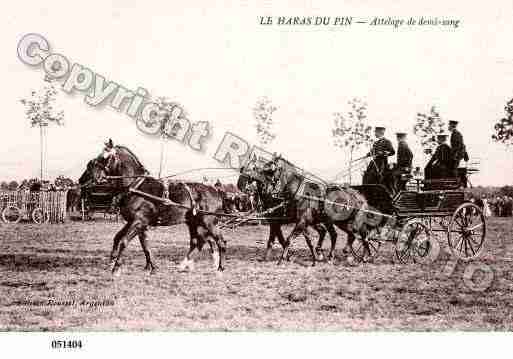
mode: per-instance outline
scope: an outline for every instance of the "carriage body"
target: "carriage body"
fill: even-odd
[[[117,218],[117,209],[113,208],[113,200],[117,191],[117,187],[109,183],[105,184],[96,184],[91,186],[84,190],[81,196],[81,207],[82,219],[86,219],[88,217],[93,213],[99,211],[104,213],[104,215],[114,210]]]
[[[373,184],[352,187],[364,195],[369,205],[389,218],[393,219],[392,223],[399,234],[407,234],[406,249],[402,248],[396,251],[398,258],[402,261],[407,258],[412,259],[415,243],[415,237],[422,235],[425,242],[441,233],[445,235],[449,247],[454,256],[463,260],[470,260],[476,258],[481,252],[485,241],[486,229],[485,218],[480,208],[466,199],[466,193],[464,189],[458,187],[454,179],[443,179],[418,182],[416,188],[402,191],[393,196],[388,191],[383,185]],[[427,256],[428,247],[424,242],[422,253]],[[398,240],[399,236],[395,236],[394,240]]]

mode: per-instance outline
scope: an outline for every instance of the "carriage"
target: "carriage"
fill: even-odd
[[[396,255],[402,263],[430,254],[431,244],[430,237],[432,233],[441,232],[446,234],[449,246],[454,256],[466,260],[476,258],[482,250],[486,232],[485,220],[480,208],[465,199],[465,191],[459,177],[426,181],[418,181],[416,189],[403,190],[392,196],[384,186],[377,185],[347,186],[327,182],[315,175],[296,166],[282,157],[261,152],[250,155],[248,161],[242,166],[237,186],[241,190],[249,183],[255,183],[265,202],[263,209],[253,209],[246,213],[226,213],[226,198],[218,188],[200,183],[175,180],[169,181],[174,175],[158,179],[151,177],[135,155],[124,147],[118,145],[115,155],[106,160],[95,159],[90,162],[83,176],[91,178],[81,185],[84,190],[90,185],[95,189],[102,184],[106,186],[104,206],[111,205],[117,193],[134,194],[134,200],[124,201],[124,208],[132,215],[115,239],[136,235],[140,229],[143,236],[148,225],[159,225],[164,209],[178,212],[178,218],[186,221],[190,232],[190,249],[184,261],[189,264],[190,254],[198,245],[198,238],[209,243],[213,252],[214,241],[218,251],[217,268],[222,271],[226,244],[220,229],[253,221],[267,220],[271,225],[268,247],[281,230],[281,224],[296,222],[295,226],[287,240],[282,239],[283,250],[280,261],[287,259],[291,239],[300,232],[304,235],[312,255],[313,265],[319,258],[310,241],[309,227],[316,229],[320,236],[317,249],[321,249],[326,230],[330,232],[332,246],[328,258],[333,258],[336,240],[335,225],[346,233],[354,258],[361,260],[374,257],[384,241],[397,242]],[[115,243],[112,255],[114,274],[119,272],[121,251],[125,249]],[[346,209],[347,216],[340,217],[335,213],[326,209],[331,205]],[[147,268],[153,271],[155,267],[143,240],[143,250],[146,256]],[[334,193],[344,199],[338,203],[329,198]],[[141,198],[155,205],[145,207],[140,206]],[[366,221],[360,222],[363,217],[375,221],[371,225]],[[126,182],[114,186],[113,180]],[[169,225],[181,223],[177,220]],[[222,216],[228,220],[221,221]]]
[[[109,214],[114,216],[114,217],[117,222],[119,215],[119,208],[113,205],[113,201],[117,189],[110,184],[94,184],[94,185],[83,188],[79,198],[80,202],[80,213],[83,221],[84,220],[91,218],[92,214],[96,212],[102,212],[105,218]]]
[[[480,208],[466,198],[466,194],[458,178],[447,178],[427,181],[416,180],[416,186],[400,192],[392,196],[383,185],[364,185],[352,187],[364,195],[370,205],[378,210],[386,219],[389,223],[390,234],[384,235],[378,230],[374,230],[365,238],[353,243],[352,251],[355,258],[363,260],[365,256],[364,248],[371,249],[367,256],[372,258],[377,255],[382,244],[387,241],[396,243],[395,251],[397,259],[402,263],[415,262],[419,259],[428,255],[431,248],[433,236],[443,235],[452,254],[457,258],[464,260],[471,260],[479,256],[483,248],[486,234],[486,225],[485,218]]]
[[[361,209],[368,221],[376,224],[368,234],[357,239],[351,243],[351,250],[354,258],[359,261],[368,261],[376,257],[384,243],[391,242],[395,244],[395,255],[401,263],[415,262],[429,255],[433,244],[433,239],[444,236],[451,253],[457,258],[464,260],[472,260],[480,255],[485,241],[486,229],[485,218],[480,208],[466,197],[467,193],[465,189],[468,182],[468,175],[478,172],[474,165],[468,170],[463,168],[459,169],[457,177],[426,180],[410,178],[406,189],[393,194],[384,186],[379,184],[372,184],[353,186],[346,186],[328,183],[305,171],[296,167],[295,171],[304,177],[304,182],[296,194],[297,198],[312,198],[311,193],[315,186],[334,187],[350,187],[364,196],[370,208],[365,210]],[[259,167],[257,161],[253,160],[254,164],[245,167],[243,173],[249,177],[256,178],[262,173],[254,168]],[[268,162],[270,158],[260,159],[260,164]],[[333,204],[346,207],[347,203]],[[328,201],[323,199],[325,207]],[[265,177],[259,180],[265,182]]]

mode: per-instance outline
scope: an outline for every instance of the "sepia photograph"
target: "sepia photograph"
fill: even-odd
[[[296,350],[313,337],[326,349],[334,335],[389,335],[398,339],[430,332],[418,345],[425,346],[432,336],[441,340],[513,330],[513,51],[510,1],[479,2],[386,0],[301,1],[152,1],[124,0],[77,2],[18,0],[3,11],[0,73],[3,116],[0,142],[0,342],[36,340],[46,353],[77,352],[109,346],[110,337],[117,343],[182,341],[192,344],[205,339],[215,347],[218,340],[250,346],[267,339],[286,352]],[[374,341],[360,336],[361,345]]]

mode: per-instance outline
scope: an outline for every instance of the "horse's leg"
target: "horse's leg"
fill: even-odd
[[[263,260],[268,262],[272,249],[272,247],[275,241],[275,239],[278,235],[277,236],[277,231],[281,232],[281,229],[278,224],[272,223],[269,226],[269,235],[267,243],[267,245]],[[276,229],[276,226],[278,226],[278,229]],[[282,237],[283,239],[283,235],[281,235]]]
[[[339,228],[345,233],[346,233],[347,238],[346,245],[343,249],[343,254],[347,256],[351,251],[351,247],[353,243],[355,238],[353,233],[348,227],[347,223],[335,223],[335,225]]]
[[[122,228],[114,237],[113,242],[113,247],[110,255],[111,263],[111,268],[113,268],[117,257],[119,252],[119,243],[121,239],[125,236],[131,223],[126,223]]]
[[[122,263],[122,255],[128,244],[135,236],[141,233],[146,230],[145,226],[143,224],[140,220],[135,220],[128,228],[125,235],[119,240],[119,244],[116,253],[116,257],[112,272],[115,276],[119,275],[119,271]]]
[[[327,232],[325,228],[322,224],[317,224],[313,226],[316,231],[318,232],[319,236],[319,237],[315,250],[321,261],[323,257],[323,252],[322,247],[325,236]]]
[[[192,224],[188,224],[189,234],[190,234],[189,249],[186,255],[182,261],[179,265],[179,270],[184,270],[188,268],[193,269],[194,265],[194,263],[191,257],[191,256],[194,251],[198,246],[198,242],[199,240],[197,232],[197,228],[192,228]]]
[[[284,261],[282,260],[287,260],[291,241],[296,237],[299,232],[302,232],[302,228],[300,226],[302,225],[301,222],[297,222],[294,228],[285,241],[284,240],[282,254],[277,264],[280,265]]]
[[[154,274],[155,272],[158,268],[153,262],[151,258],[151,253],[148,245],[147,236],[146,230],[143,230],[143,231],[139,233],[139,238],[141,246],[145,255],[146,261],[146,263],[145,270],[149,270],[151,274]]]
[[[283,235],[282,228],[280,224],[277,224],[277,226],[275,234],[278,239],[278,241],[283,249],[286,245],[286,240]],[[288,252],[287,255],[286,260],[289,261],[291,260],[292,254]]]
[[[213,256],[215,262],[217,260],[216,266],[218,271],[224,271],[224,266],[226,247],[226,242],[220,229],[216,226],[212,224],[211,225],[210,232],[212,237],[213,237],[217,245],[217,250],[218,258],[217,258]]]
[[[309,226],[307,225],[305,225],[303,231],[302,230],[303,236],[304,236],[308,247],[309,247],[312,257],[312,266],[315,266],[317,261],[317,255],[315,249],[313,245],[310,237],[310,233]]]
[[[333,224],[330,223],[326,225],[329,233],[331,242],[331,246],[330,251],[328,255],[328,262],[330,262],[333,260],[334,256],[335,249],[336,245],[337,237],[337,233],[333,225]]]

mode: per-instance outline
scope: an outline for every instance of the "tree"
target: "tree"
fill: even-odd
[[[25,107],[25,114],[29,121],[32,127],[39,126],[40,130],[40,154],[41,158],[40,169],[40,179],[43,180],[43,153],[44,133],[45,129],[49,124],[54,123],[58,125],[62,125],[64,121],[64,115],[63,111],[57,111],[55,107],[55,102],[58,94],[56,87],[52,84],[52,80],[48,76],[44,80],[48,83],[39,91],[31,91],[30,97],[19,100]]]
[[[499,143],[502,143],[508,146],[513,144],[513,98],[506,103],[505,110],[507,116],[498,121],[494,126],[494,133],[492,136],[492,140]]]
[[[158,107],[159,111],[158,118],[161,122],[160,124],[159,135],[161,140],[160,147],[159,178],[160,179],[164,164],[164,142],[166,138],[175,138],[180,130],[184,130],[188,132],[189,128],[182,128],[183,124],[179,121],[177,121],[176,115],[180,118],[186,118],[186,114],[181,105],[165,97],[158,97],[154,102]]]
[[[359,151],[363,148],[369,148],[372,143],[372,127],[367,124],[367,104],[360,99],[355,98],[347,102],[351,108],[346,114],[339,112],[334,113],[334,126],[332,130],[332,136],[334,140],[334,145],[342,149],[348,149],[349,151],[348,169],[349,173],[349,183],[352,183],[352,171],[353,157],[354,153]]]
[[[41,180],[37,178],[32,178],[30,179],[24,179],[19,185],[19,189],[28,190],[30,190],[34,188],[40,188],[41,186]]]
[[[61,188],[69,188],[73,187],[75,183],[74,182],[72,179],[64,177],[64,176],[61,175],[57,177],[54,182],[55,186]]]
[[[8,190],[13,191],[17,190],[18,188],[18,183],[14,180],[12,181],[10,181],[8,185]]]
[[[274,125],[273,114],[277,109],[277,107],[273,105],[270,99],[266,97],[262,97],[258,99],[253,110],[253,114],[255,121],[255,125],[258,139],[261,147],[263,148],[270,143],[275,139],[276,135],[274,131]]]
[[[445,124],[435,106],[431,106],[429,114],[421,113],[417,113],[416,121],[413,130],[414,134],[418,137],[425,154],[430,155],[433,151],[437,147],[436,136],[444,131]]]
[[[9,188],[8,183],[6,181],[2,181],[0,184],[0,189],[4,191],[8,190]]]

